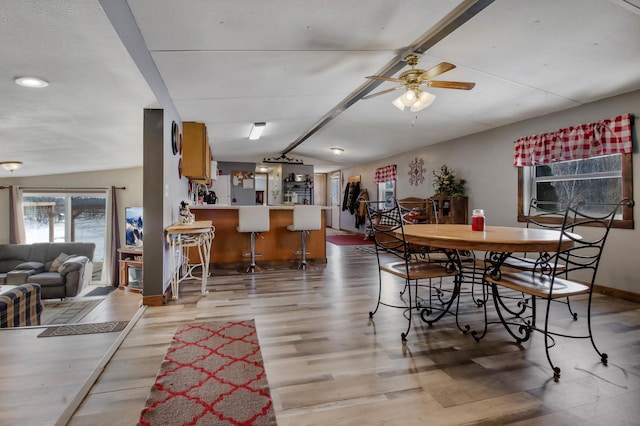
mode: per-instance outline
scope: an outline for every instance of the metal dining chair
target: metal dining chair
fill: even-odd
[[[375,244],[379,278],[377,303],[375,309],[369,312],[369,317],[373,318],[381,305],[401,309],[408,322],[406,331],[401,333],[402,343],[406,342],[406,338],[411,328],[412,312],[415,307],[411,286],[414,282],[414,291],[417,295],[418,281],[444,277],[454,277],[455,281],[459,279],[459,269],[456,262],[428,262],[418,256],[412,250],[404,235],[404,224],[398,202],[394,199],[386,201],[367,201],[367,213],[372,229]],[[382,272],[401,278],[404,287],[399,296],[400,300],[393,302],[386,300],[382,300],[383,284]],[[425,321],[429,322],[428,316],[435,313],[436,317],[435,321],[448,312],[457,294],[453,293],[448,301],[444,301],[436,306],[431,305],[418,307],[421,311],[420,315]],[[405,291],[409,294],[404,298]]]
[[[603,249],[616,214],[621,206],[633,206],[633,201],[626,199],[616,204],[591,204],[578,200],[571,201],[566,208],[563,218],[557,252],[551,253],[549,263],[552,273],[547,273],[541,268],[533,268],[529,270],[509,272],[496,268],[488,271],[485,275],[485,280],[490,284],[495,307],[500,321],[511,336],[519,343],[527,341],[534,331],[542,333],[544,337],[546,357],[553,371],[553,378],[557,381],[560,377],[561,369],[552,362],[549,351],[556,343],[555,338],[559,337],[589,339],[602,363],[606,365],[608,361],[608,355],[600,350],[595,343],[591,326],[591,305],[595,280]],[[555,330],[550,326],[552,302],[558,299],[571,298],[582,295],[587,295],[587,309],[586,334],[569,334]],[[528,315],[505,315],[512,312],[506,305],[509,300],[502,297],[502,291],[510,289],[531,296],[531,305],[526,307]],[[546,301],[542,325],[538,324],[536,300]],[[578,236],[575,232],[578,227],[588,230],[583,236]],[[567,241],[573,242],[568,248],[562,248]],[[572,279],[578,272],[580,281]]]

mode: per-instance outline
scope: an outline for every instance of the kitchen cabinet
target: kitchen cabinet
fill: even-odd
[[[183,151],[182,158],[183,175],[188,178],[197,182],[209,185],[211,182],[211,163],[212,157],[205,124],[194,122],[183,122],[182,135],[182,147]]]

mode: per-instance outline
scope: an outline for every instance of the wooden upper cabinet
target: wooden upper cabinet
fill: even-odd
[[[198,181],[209,182],[211,177],[211,162],[212,158],[205,124],[194,122],[183,122],[183,137],[182,141],[183,147],[183,175],[189,179]]]

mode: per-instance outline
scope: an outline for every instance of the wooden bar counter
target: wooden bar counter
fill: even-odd
[[[238,206],[203,205],[205,206],[191,206],[190,209],[195,216],[196,221],[210,220],[215,228],[215,236],[211,250],[210,263],[217,267],[234,267],[247,264],[250,259],[241,255],[250,251],[250,237],[248,233],[238,233],[237,228],[239,223],[238,216]],[[293,224],[293,206],[278,205],[269,207],[270,221],[270,230],[261,234],[256,240],[256,253],[262,255],[255,260],[258,265],[280,265],[293,264],[299,260],[300,256],[292,253],[301,250],[301,233],[287,230],[287,226]],[[321,214],[322,230],[310,232],[307,237],[307,251],[310,252],[306,259],[319,263],[326,263],[326,241],[325,216],[323,210]]]

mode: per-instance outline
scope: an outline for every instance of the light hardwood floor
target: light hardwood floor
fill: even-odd
[[[280,270],[253,275],[214,270],[207,297],[200,297],[198,283],[183,283],[179,300],[162,307],[148,307],[123,342],[71,420],[70,425],[135,425],[176,326],[180,323],[254,318],[256,324],[277,418],[279,425],[404,425],[511,424],[626,425],[640,422],[640,305],[599,295],[595,297],[593,319],[597,341],[609,355],[609,366],[603,366],[587,341],[561,339],[551,353],[562,369],[562,378],[555,384],[544,354],[541,336],[535,335],[531,341],[517,346],[500,326],[493,325],[485,339],[478,343],[459,331],[450,315],[430,328],[415,316],[406,347],[401,344],[400,334],[407,326],[400,310],[382,307],[371,322],[367,313],[374,308],[377,291],[377,267],[375,256],[350,246],[327,245],[328,263],[308,271]],[[4,403],[5,393],[1,391],[0,424],[53,424],[57,417],[46,418],[35,411],[34,384],[27,398],[13,397],[12,404]],[[480,324],[482,312],[471,304],[468,296],[463,296],[463,323]],[[56,393],[65,384],[67,369],[42,379],[42,386]],[[77,338],[63,343],[71,354],[87,352],[94,343]],[[385,277],[386,298],[397,299],[401,283]],[[584,315],[575,323],[561,311],[557,323],[572,329],[585,323]],[[32,417],[11,416],[22,402],[34,406]],[[34,350],[35,337],[24,337],[24,352]],[[17,380],[6,380],[3,373],[1,389],[17,385]],[[16,370],[28,369],[30,364],[16,361],[13,365]],[[583,304],[575,308],[583,315]],[[2,347],[7,342],[0,336]]]

